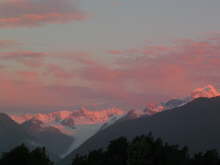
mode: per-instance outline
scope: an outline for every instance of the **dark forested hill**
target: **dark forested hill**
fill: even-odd
[[[27,141],[30,141],[32,138],[29,133],[25,129],[15,122],[8,116],[5,114],[1,113],[0,116],[0,152],[7,151],[19,144],[19,143]]]
[[[57,129],[52,127],[44,127],[40,125],[42,124],[35,120],[31,120],[26,122],[22,124],[18,124],[9,117],[8,115],[1,113],[0,116],[0,153],[2,152],[6,152],[13,148],[14,147],[22,143],[24,143],[31,148],[33,148],[39,146],[45,146],[50,154],[50,157],[54,160],[58,159],[59,155],[63,154],[68,148],[73,141],[73,138],[64,134]]]
[[[82,145],[63,160],[62,164],[66,164],[70,163],[73,157],[77,154],[85,154],[93,150],[107,146],[111,140],[123,136],[131,139],[138,135],[147,134],[151,131],[155,137],[160,137],[164,140],[171,144],[185,145],[189,147],[191,152],[202,151],[215,148],[220,150],[220,97],[216,97],[214,98],[200,98],[196,99],[189,103],[181,107],[159,113],[153,116],[149,117],[144,117],[132,120],[126,120],[119,122],[117,122],[111,126],[99,132],[88,140]]]

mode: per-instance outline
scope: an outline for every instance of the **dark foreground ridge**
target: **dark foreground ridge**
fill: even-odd
[[[117,122],[109,127],[99,132],[95,135],[89,139],[82,145],[68,156],[60,163],[66,165],[70,164],[72,159],[78,154],[82,155],[86,154],[90,151],[96,150],[100,148],[104,148],[108,146],[109,142],[120,137],[125,137],[129,140],[131,140],[137,136],[144,135],[151,131],[156,138],[161,137],[165,141],[172,145],[177,144],[181,146],[187,146],[190,148],[189,152],[194,153],[202,151],[203,152],[214,148],[220,151],[220,112],[220,97],[216,97],[214,98],[198,98],[187,104],[175,109],[165,111],[152,116],[148,116],[136,119],[126,120],[119,122]]]
[[[39,147],[31,151],[23,144],[19,146],[6,153],[2,153],[0,157],[0,165],[52,165],[54,164],[49,158],[45,148],[43,147]]]
[[[155,139],[150,134],[147,136],[141,136],[134,138],[130,143],[126,138],[122,137],[115,140],[111,141],[107,148],[103,150],[104,149],[95,150],[84,156],[76,155],[71,165],[219,165],[220,161],[218,153],[216,150],[210,150],[203,153],[198,153],[192,156],[191,157],[186,146],[181,148],[177,145],[169,145],[168,143],[164,143],[161,138]]]
[[[105,148],[100,149],[89,152],[87,155],[76,155],[75,157],[69,165],[220,165],[220,160],[218,152],[215,150],[209,150],[204,153],[200,152],[193,155],[190,155],[187,147],[180,147],[177,145],[171,145],[167,143],[163,142],[162,138],[153,139],[151,132],[147,136],[145,135],[135,137],[133,140],[129,141],[125,137],[121,137],[110,142],[110,144]],[[37,148],[31,151],[23,144],[19,146],[6,153],[1,154],[0,159],[0,165],[16,165],[14,164],[23,165],[55,165],[49,158],[45,149],[46,148]]]
[[[45,146],[48,150],[49,155],[51,159],[55,161],[59,160],[59,155],[60,155],[66,151],[66,150],[73,141],[74,140],[73,138],[69,136],[64,134],[56,128],[50,127],[42,127],[40,121],[39,121],[32,119],[21,124],[18,124],[7,115],[2,113],[0,113],[0,153],[3,152],[7,152],[13,148],[23,143],[30,148],[34,148],[37,146]]]

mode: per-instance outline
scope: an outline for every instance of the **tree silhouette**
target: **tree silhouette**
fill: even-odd
[[[45,147],[41,148],[37,148],[30,152],[30,157],[31,165],[53,165],[53,164],[48,157],[46,151]]]
[[[3,153],[1,158],[0,160],[0,164],[3,165],[11,165],[15,163],[17,164],[28,165],[29,161],[29,151],[27,147],[23,144],[15,148],[9,152],[5,153]]]
[[[111,141],[107,148],[106,155],[106,162],[107,164],[105,165],[112,165],[110,164],[119,165],[126,165],[127,159],[128,142],[126,138],[124,137],[120,137],[122,138],[119,138],[115,140]]]
[[[16,164],[21,165],[53,165],[53,164],[49,159],[46,153],[46,152],[45,148],[37,148],[32,151],[31,151],[23,144],[19,146],[6,153],[3,153],[0,160],[0,165],[12,165]]]
[[[101,150],[96,150],[91,152],[87,155],[83,156],[77,155],[74,159],[72,165],[220,165],[220,161],[218,153],[216,150],[210,150],[205,153],[198,153],[191,157],[190,156],[187,147],[180,148],[178,145],[169,145],[168,143],[164,143],[161,138],[154,139],[151,133],[147,136],[143,135],[135,138],[129,143],[126,138],[122,137],[112,141],[110,143],[105,150],[99,149]]]
[[[206,164],[211,165],[220,165],[220,161],[218,153],[216,150],[208,150],[207,152],[203,154],[203,153],[200,152],[200,153],[194,155],[194,156],[191,161],[191,165],[208,165]]]
[[[87,156],[81,156],[77,154],[75,158],[73,160],[72,165],[87,165]]]

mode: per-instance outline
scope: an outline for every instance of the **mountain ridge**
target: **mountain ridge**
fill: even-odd
[[[85,154],[92,150],[97,149],[104,147],[112,140],[119,137],[124,136],[130,139],[138,135],[146,134],[152,132],[155,137],[161,137],[166,141],[172,144],[178,144],[182,146],[186,145],[190,147],[192,152],[201,151],[215,148],[220,150],[220,141],[219,143],[220,134],[218,130],[220,129],[220,119],[219,121],[220,113],[220,96],[212,98],[198,98],[185,105],[178,107],[174,109],[161,112],[151,116],[139,118],[132,120],[128,120],[121,122],[117,123],[117,122],[106,129],[99,132],[95,135],[89,139],[82,145],[65,158],[63,162],[61,162],[65,164],[77,154]]]

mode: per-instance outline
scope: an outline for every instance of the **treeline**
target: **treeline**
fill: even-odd
[[[101,149],[90,152],[88,155],[84,156],[77,155],[73,160],[72,165],[220,165],[220,161],[218,153],[216,150],[210,150],[204,153],[198,153],[191,156],[190,155],[187,147],[183,147],[181,148],[177,145],[169,145],[168,143],[164,143],[160,138],[154,139],[150,133],[148,136],[141,136],[137,137],[130,142],[126,138],[122,137],[115,140],[111,141],[107,148],[105,150]]]
[[[219,153],[215,150],[210,150],[203,153],[199,153],[192,155],[190,155],[187,147],[182,147],[182,148],[177,145],[169,145],[168,143],[164,143],[160,138],[157,139],[153,138],[151,134],[147,135],[139,136],[130,141],[123,137],[117,139],[110,142],[106,149],[101,149],[90,152],[89,154],[84,156],[76,155],[73,160],[72,165],[220,165]],[[0,165],[16,165],[14,164],[23,165],[52,165],[54,164],[49,158],[45,148],[37,148],[33,150],[30,150],[23,144],[7,152],[0,155]]]
[[[0,165],[53,165],[53,164],[52,160],[51,162],[44,147],[41,148],[39,147],[31,151],[23,144],[19,146],[6,153],[2,153],[0,157]]]

